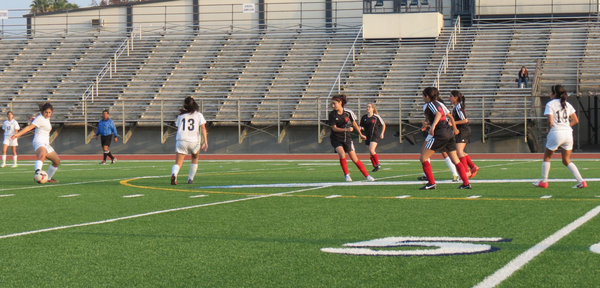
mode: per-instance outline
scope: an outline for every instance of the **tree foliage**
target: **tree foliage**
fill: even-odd
[[[79,8],[77,4],[70,3],[66,0],[33,0],[30,6],[30,12],[35,14],[51,12],[61,11]]]

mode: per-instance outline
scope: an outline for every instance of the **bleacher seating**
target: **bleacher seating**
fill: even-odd
[[[135,38],[129,55],[121,55],[116,64],[117,69],[100,81],[94,100],[87,98],[88,119],[97,119],[104,108],[120,114],[124,106],[126,110],[126,122],[139,125],[159,125],[162,117],[168,121],[173,121],[184,96],[194,96],[198,100],[207,119],[217,125],[236,125],[240,122],[257,125],[273,125],[281,121],[299,125],[313,125],[326,117],[329,107],[327,96],[338,91],[336,79],[340,75],[339,87],[350,99],[349,107],[361,115],[367,102],[377,102],[379,113],[392,124],[401,121],[418,122],[422,120],[420,91],[436,81],[437,71],[452,31],[446,28],[437,39],[363,41],[358,27],[352,28],[336,28],[276,29],[256,31],[185,30],[144,33],[141,39]],[[600,28],[596,23],[579,22],[554,24],[516,23],[481,24],[461,29],[454,49],[448,52],[448,68],[439,83],[443,98],[447,99],[449,90],[460,89],[467,97],[470,119],[503,122],[522,122],[525,114],[534,115],[535,106],[531,96],[531,88],[519,89],[514,81],[520,66],[527,66],[532,81],[536,78],[543,87],[562,82],[573,92],[579,78],[582,87],[599,88],[596,80],[600,67],[597,62],[600,45]],[[84,122],[82,96],[128,35],[111,32],[72,33],[40,38],[0,40],[0,104],[3,112],[11,108],[18,115],[32,115],[40,102],[50,101],[57,107],[53,122],[80,125]],[[537,59],[542,59],[539,75],[535,75]]]

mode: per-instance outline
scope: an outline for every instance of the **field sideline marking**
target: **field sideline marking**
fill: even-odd
[[[416,197],[409,195],[404,195],[405,197],[400,198],[392,196],[369,196],[343,195],[336,198],[369,199],[402,199],[407,198],[415,200],[444,200],[491,201],[548,201],[547,199],[535,198],[489,198],[481,197],[477,198],[455,197]],[[231,195],[269,195],[265,193],[253,192],[235,192],[213,191],[194,190],[160,187],[136,185],[128,182],[146,178],[153,178],[153,176],[146,177],[141,177],[122,180],[120,184],[134,188],[155,190],[174,191],[192,193],[226,194]],[[574,199],[564,199],[556,198],[552,201],[591,201],[600,200],[595,198],[587,199],[576,198]],[[320,188],[340,186],[335,184],[349,182],[337,182],[335,183],[309,183],[312,184],[321,184],[321,186],[317,185],[311,185]],[[322,198],[328,195],[278,195],[284,197],[301,197]],[[305,185],[301,186],[282,186],[277,188],[297,188],[306,187],[309,185]],[[369,185],[365,183],[373,184],[378,182],[362,182],[362,185]],[[228,188],[223,186],[217,186],[220,188]],[[443,182],[447,182],[445,181],[439,181],[438,183]],[[447,183],[453,183],[448,180]],[[276,186],[281,184],[272,184]],[[300,184],[307,184],[305,183],[297,183]],[[419,184],[423,184],[420,181]]]
[[[239,202],[270,197],[279,196],[319,189],[328,187],[323,185],[322,187],[313,187],[309,188],[277,193],[253,196],[245,198],[222,201],[175,208],[144,213],[97,221],[83,223],[70,225],[60,226],[36,230],[15,233],[3,235],[0,235],[0,239],[4,239],[35,234],[73,228],[89,226],[109,223],[113,223],[119,221],[133,219],[142,217],[162,214],[199,208]]]
[[[600,214],[600,206],[596,206],[596,207],[586,213],[586,214],[562,228],[515,258],[499,270],[498,270],[493,274],[487,277],[473,288],[495,287],[500,284],[514,273],[520,269],[548,248],[599,214]]]
[[[227,188],[279,188],[302,187],[334,186],[383,186],[406,185],[417,185],[422,184],[426,181],[376,181],[372,182],[365,181],[347,182],[328,182],[306,183],[285,183],[263,184],[234,185],[212,186],[195,187],[202,189]],[[470,183],[478,184],[491,183],[531,183],[540,180],[538,179],[483,179],[479,180],[470,180]],[[552,183],[559,182],[577,182],[573,179],[552,179],[548,181]],[[443,180],[441,181],[436,181],[437,184],[457,184],[449,180]],[[600,178],[586,178],[586,182],[596,182],[600,181]]]

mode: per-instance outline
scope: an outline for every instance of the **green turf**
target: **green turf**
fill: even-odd
[[[600,182],[589,182],[587,189],[570,189],[575,182],[551,183],[548,189],[537,188],[528,183],[505,183],[473,184],[473,190],[457,190],[458,183],[442,184],[434,191],[419,191],[420,184],[381,186],[354,186],[263,188],[202,188],[206,186],[254,184],[344,182],[338,161],[307,161],[201,161],[194,185],[185,184],[189,161],[184,164],[177,187],[169,184],[171,161],[121,161],[115,165],[100,166],[91,161],[65,161],[55,176],[61,183],[40,185],[32,182],[32,163],[23,161],[18,168],[0,168],[0,194],[13,196],[0,197],[0,237],[16,233],[79,224],[83,226],[0,239],[0,287],[389,287],[472,287],[536,244],[600,205]],[[600,242],[600,216],[597,216],[552,246],[502,283],[499,287],[597,287],[600,282],[600,254],[591,253],[589,247]],[[488,244],[500,250],[481,254],[441,256],[359,256],[324,253],[321,248],[343,248],[343,244],[399,236],[440,237],[501,237],[511,241]],[[536,179],[540,172],[540,161],[478,161],[481,170],[475,179]],[[418,161],[383,161],[384,169],[372,175],[385,181],[413,181],[422,173]],[[600,162],[593,160],[575,160],[585,178],[600,177]],[[87,223],[182,207],[193,208],[92,225]],[[558,161],[553,161],[550,177],[571,179],[570,172]],[[432,161],[438,180],[451,179],[442,161]],[[365,179],[350,162],[352,176],[356,182]],[[401,247],[380,250],[432,249]],[[144,197],[122,198],[141,193]],[[401,195],[411,195],[404,199],[395,199]],[[478,199],[466,199],[473,195],[480,195]],[[328,200],[329,195],[342,195]],[[74,197],[59,196],[80,194]]]

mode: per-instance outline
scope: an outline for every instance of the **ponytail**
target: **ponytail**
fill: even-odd
[[[370,103],[371,106],[373,110],[373,114],[378,114],[378,113],[375,103]]]
[[[430,100],[431,101],[435,101],[442,102],[439,96],[439,91],[437,88],[433,87],[427,87],[422,92],[424,96],[428,96]]]
[[[464,114],[465,112],[465,98],[463,94],[459,91],[457,90],[452,90],[450,93],[453,97],[457,97],[459,102],[461,106],[461,110]]]
[[[562,109],[566,109],[566,102],[568,95],[565,89],[562,85],[558,84],[557,84],[551,87],[552,94],[557,98],[561,100],[560,101]]]
[[[183,107],[184,108],[180,109],[180,114],[192,113],[193,112],[199,111],[199,106],[191,96],[189,96],[185,98]]]

